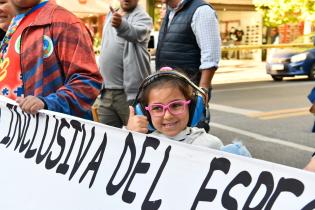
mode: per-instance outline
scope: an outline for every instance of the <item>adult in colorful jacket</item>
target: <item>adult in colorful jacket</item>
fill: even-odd
[[[40,0],[10,0],[17,13],[10,25],[5,37],[1,44],[1,52],[0,93],[14,99],[16,98],[19,105],[26,112],[34,114],[40,109],[45,109],[77,116],[91,120],[92,116],[90,108],[101,89],[102,79],[96,64],[90,36],[84,24],[75,16],[65,9],[55,4],[54,1]]]

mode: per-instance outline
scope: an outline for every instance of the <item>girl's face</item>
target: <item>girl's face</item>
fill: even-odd
[[[186,128],[189,120],[189,109],[187,105],[183,113],[178,115],[174,115],[166,109],[164,115],[159,117],[155,116],[151,116],[152,123],[156,130],[164,134],[164,135],[172,137],[176,135]],[[165,86],[160,86],[152,89],[149,93],[148,101],[148,105],[155,104],[161,104],[166,105],[171,102],[179,100],[186,100],[183,94],[178,88],[171,85],[163,85]]]

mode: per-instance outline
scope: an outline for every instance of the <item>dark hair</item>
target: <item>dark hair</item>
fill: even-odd
[[[158,78],[147,86],[146,86],[142,92],[142,93],[139,98],[140,98],[140,103],[146,106],[147,104],[148,106],[148,100],[150,92],[152,89],[168,85],[174,88],[178,88],[183,95],[184,95],[185,99],[192,99],[193,97],[193,90],[191,86],[188,83],[181,79],[174,77],[168,76],[170,77],[162,77]]]

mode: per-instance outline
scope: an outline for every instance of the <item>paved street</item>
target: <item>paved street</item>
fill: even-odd
[[[264,63],[259,62],[247,61],[224,60],[214,78],[214,86],[213,97],[210,104],[211,110],[211,132],[221,138],[225,143],[229,143],[234,139],[238,139],[242,140],[250,150],[255,158],[266,160],[291,166],[300,168],[304,167],[310,156],[315,150],[315,134],[310,132],[315,118],[309,114],[308,109],[310,105],[306,97],[311,88],[314,86],[314,82],[306,80],[305,77],[285,79],[283,82],[274,82],[269,75],[266,75],[264,68]]]

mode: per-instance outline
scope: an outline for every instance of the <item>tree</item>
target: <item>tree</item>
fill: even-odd
[[[315,0],[253,0],[257,10],[262,13],[265,25],[268,26],[273,27],[287,23],[294,23],[307,20],[315,20]]]

